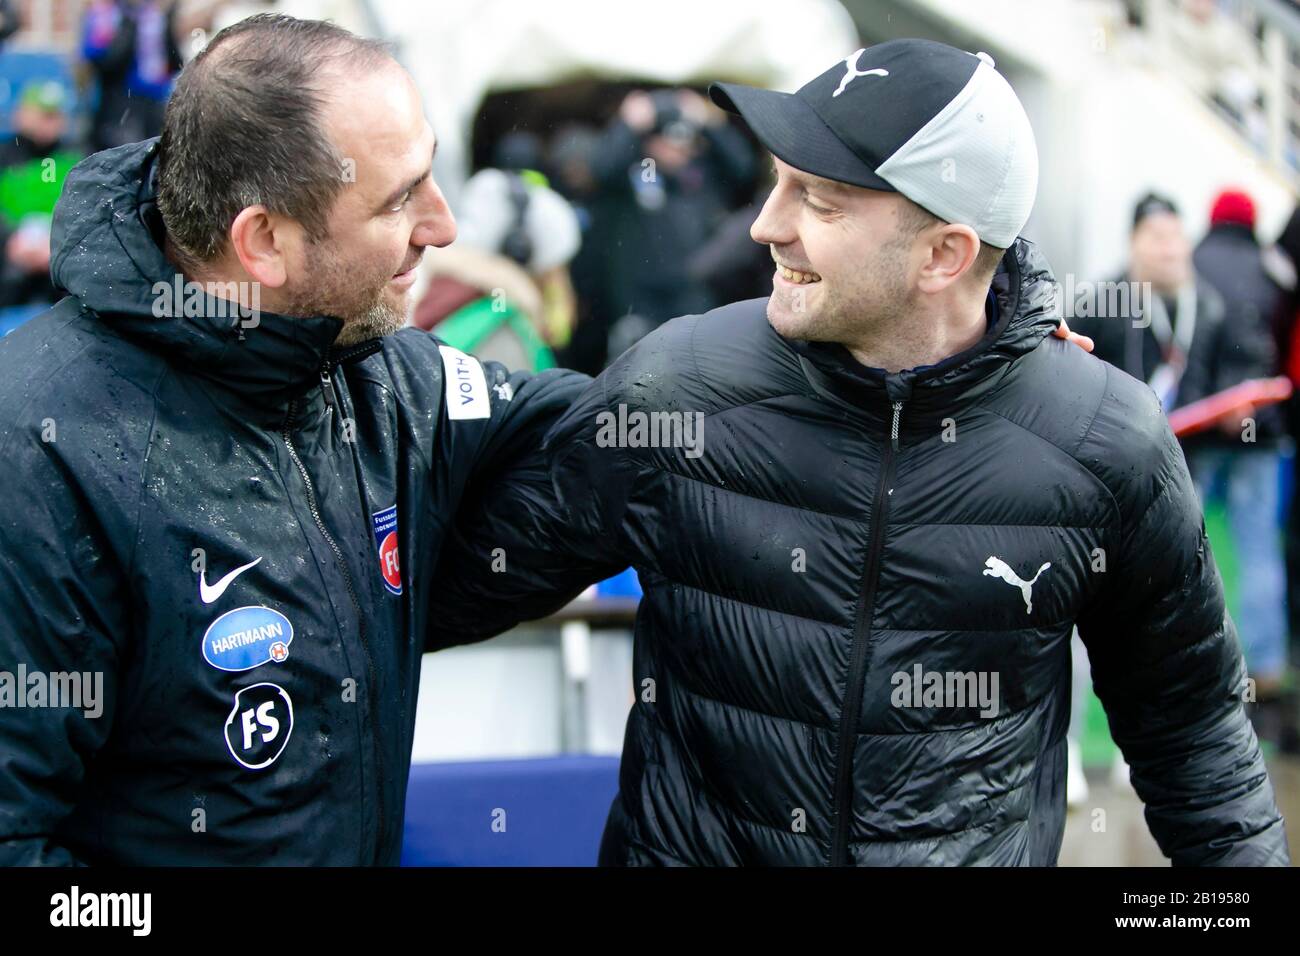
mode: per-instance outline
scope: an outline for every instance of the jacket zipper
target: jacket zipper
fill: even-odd
[[[867,667],[871,630],[870,625],[887,518],[889,494],[899,445],[899,425],[903,402],[894,400],[889,443],[877,483],[869,548],[860,590],[861,596],[856,617],[848,676],[838,735],[834,800],[834,823],[830,859],[831,865],[849,865],[848,845],[852,819],[852,786],[853,752]]]
[[[320,370],[320,386],[325,403],[330,410],[334,409],[335,403],[332,387],[332,378],[328,366],[322,366]]]
[[[335,557],[357,617],[359,636],[365,656],[369,684],[367,692],[370,709],[375,758],[376,789],[377,836],[373,862],[378,863],[384,832],[383,780],[383,753],[378,731],[378,717],[375,708],[377,682],[373,660],[365,633],[364,617],[351,575],[340,548],[326,527],[319,511],[312,481],[293,443],[290,433],[290,426],[298,411],[298,400],[292,400],[282,431],[282,438],[289,454],[304,482],[310,512],[316,525]],[[335,404],[329,366],[324,364],[320,370],[320,385],[328,408],[332,410]]]

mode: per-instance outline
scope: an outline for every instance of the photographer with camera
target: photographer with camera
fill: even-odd
[[[692,89],[629,92],[595,152],[592,171],[601,187],[594,215],[606,217],[609,236],[606,268],[607,316],[623,316],[610,331],[610,356],[616,355],[663,321],[674,316],[705,311],[717,305],[707,286],[688,272],[688,262],[729,211],[749,200],[757,168],[752,150],[742,134],[727,124],[724,114]]]

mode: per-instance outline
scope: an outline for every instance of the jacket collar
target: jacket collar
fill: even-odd
[[[935,365],[892,373],[859,364],[842,344],[786,340],[789,347],[797,354],[805,376],[816,392],[875,420],[887,416],[894,401],[905,402],[904,416],[913,424],[955,411],[991,387],[1013,360],[1031,351],[1060,324],[1055,280],[1044,258],[1032,242],[1018,238],[1003,258],[991,286],[998,310],[997,320],[977,344]]]
[[[164,231],[156,200],[156,166],[158,138],[93,154],[70,171],[53,219],[51,273],[56,285],[74,296],[123,336],[164,356],[234,397],[240,406],[278,410],[319,383],[321,370],[335,364],[344,354],[331,348],[342,321],[332,316],[293,317],[262,311],[254,320],[192,286],[187,290],[178,268],[165,257],[162,246]]]

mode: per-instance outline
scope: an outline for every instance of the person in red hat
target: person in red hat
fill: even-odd
[[[1256,682],[1257,703],[1252,714],[1260,737],[1278,742],[1285,732],[1281,701],[1286,664],[1285,568],[1279,539],[1281,443],[1285,428],[1279,408],[1245,408],[1222,426],[1184,440],[1189,467],[1203,502],[1217,498],[1224,501],[1243,574],[1239,575],[1239,597],[1234,611],[1250,675]],[[1220,356],[1218,361],[1234,366],[1238,380],[1279,374],[1273,323],[1281,307],[1283,292],[1265,265],[1264,254],[1255,235],[1256,205],[1249,193],[1231,187],[1220,192],[1211,203],[1210,229],[1193,254],[1194,269],[1225,299],[1225,323],[1239,331],[1235,354]]]
[[[1246,227],[1253,232],[1256,218],[1255,200],[1247,193],[1237,189],[1225,189],[1218,194],[1213,202],[1210,216],[1212,229],[1216,226],[1224,224],[1232,224]]]

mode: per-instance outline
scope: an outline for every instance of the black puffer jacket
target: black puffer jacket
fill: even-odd
[[[636,624],[634,703],[601,857],[608,864],[1052,864],[1059,853],[1064,823],[1065,734],[1070,692],[1069,638],[1076,621],[1088,645],[1096,685],[1161,849],[1180,864],[1285,864],[1288,846],[1258,745],[1240,702],[1246,672],[1181,452],[1148,388],[1071,345],[1051,338],[1052,276],[1029,244],[1017,241],[994,282],[1000,317],[978,345],[927,371],[872,375],[838,347],[786,342],[765,321],[764,299],[672,321],[630,350],[598,379],[546,438],[574,529],[618,549],[640,571],[645,593]],[[634,415],[659,412],[702,413],[702,447],[645,447]],[[954,694],[932,697],[936,674]],[[619,434],[604,411],[628,422]]]
[[[255,326],[213,309],[159,309],[176,273],[160,249],[152,141],[98,153],[72,170],[55,217],[53,274],[69,297],[0,342],[0,454],[6,466],[0,501],[0,673],[27,675],[100,675],[102,695],[85,706],[0,706],[0,864],[394,864],[398,862],[421,653],[468,639],[462,619],[489,632],[557,605],[594,578],[577,558],[553,563],[548,576],[495,575],[512,602],[456,603],[458,515],[524,567],[534,544],[535,499],[551,489],[540,469],[540,437],[588,380],[567,372],[509,376],[499,365],[477,363],[414,328],[338,352],[331,347],[341,323],[328,316],[293,318],[263,313]],[[490,486],[508,506],[498,512],[483,501]]]

